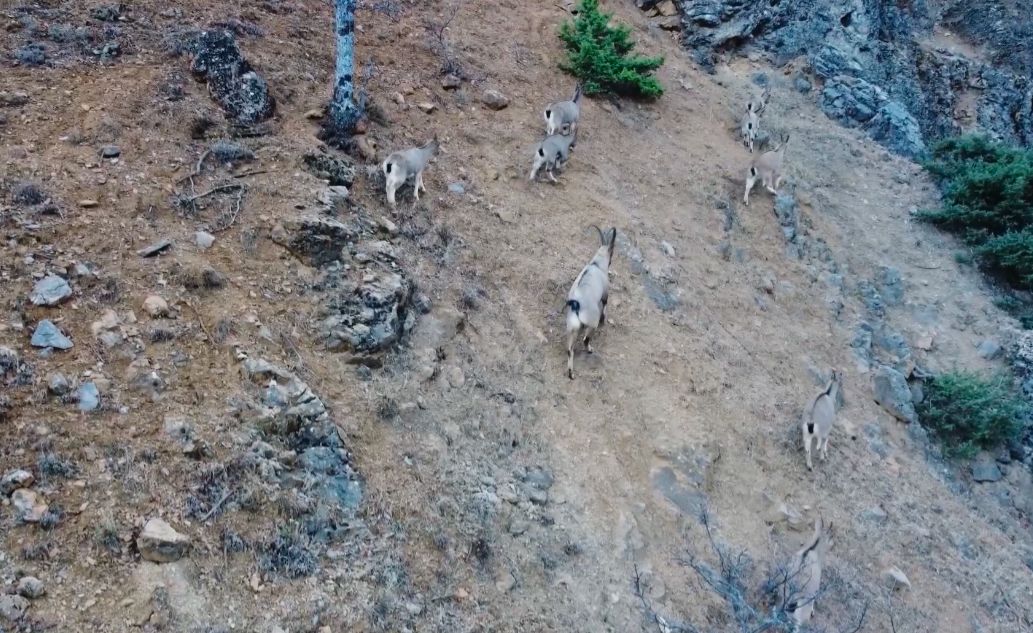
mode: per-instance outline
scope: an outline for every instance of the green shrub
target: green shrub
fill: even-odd
[[[932,431],[942,444],[946,455],[950,457],[972,457],[979,449],[991,449],[1016,438],[1022,429],[1028,414],[1027,404],[1014,390],[1008,377],[1003,374],[985,378],[973,372],[955,371],[937,377],[926,384],[926,397],[917,409],[922,425]]]
[[[576,18],[561,25],[559,35],[567,50],[567,60],[560,65],[563,70],[574,75],[581,81],[584,93],[588,95],[608,93],[651,98],[657,98],[663,94],[663,88],[652,73],[665,62],[662,56],[648,57],[632,54],[635,44],[630,38],[631,28],[623,24],[609,25],[612,15],[600,11],[597,0],[579,0]]]
[[[923,212],[920,218],[957,234],[971,246],[984,268],[1015,287],[1025,290],[1033,290],[1033,150],[1010,148],[982,137],[966,136],[943,141],[933,148],[932,158],[925,163],[925,168],[940,181],[945,205],[940,210]]]

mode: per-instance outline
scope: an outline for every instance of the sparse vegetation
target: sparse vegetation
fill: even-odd
[[[75,463],[56,454],[48,451],[40,454],[37,461],[37,469],[41,479],[47,479],[52,477],[69,478],[74,477],[78,470]]]
[[[944,200],[943,209],[921,213],[920,218],[957,234],[972,247],[984,269],[1016,287],[1025,290],[1033,289],[1033,150],[1011,148],[979,136],[965,136],[941,142],[933,148],[932,158],[925,163],[925,168],[940,181]]]
[[[28,206],[40,204],[44,202],[46,197],[41,188],[34,183],[28,182],[19,182],[12,187],[11,196],[14,203]]]
[[[268,573],[277,573],[289,578],[298,578],[313,575],[318,569],[318,555],[311,547],[311,539],[296,529],[282,528],[276,536],[261,545],[258,562],[262,571]]]
[[[973,372],[955,371],[934,378],[926,386],[926,397],[918,407],[921,423],[935,434],[942,444],[946,455],[963,458],[972,457],[979,449],[990,449],[1015,438],[1020,431],[1029,413],[1027,406],[1012,387],[1010,379],[1004,375],[997,375],[987,378]]]
[[[561,63],[561,68],[577,77],[582,83],[584,93],[588,95],[599,94],[612,94],[650,98],[660,97],[665,90],[653,74],[664,62],[663,56],[650,57],[633,54],[635,43],[631,38],[631,28],[623,24],[610,25],[612,15],[599,10],[598,0],[579,0],[576,18],[561,25],[559,35],[567,50],[567,59]]]

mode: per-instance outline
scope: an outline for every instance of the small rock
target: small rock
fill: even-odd
[[[529,499],[533,504],[540,505],[546,505],[549,499],[547,491],[532,487],[525,488],[525,491]]]
[[[71,389],[71,384],[68,378],[64,375],[60,373],[53,373],[48,376],[47,379],[48,390],[50,394],[59,396],[67,394]]]
[[[43,319],[37,326],[31,338],[30,342],[32,346],[40,348],[52,348],[60,350],[66,350],[73,347],[72,341],[60,331],[54,323],[47,319]]]
[[[143,303],[143,309],[147,314],[153,318],[163,318],[169,316],[170,312],[170,308],[165,299],[157,295],[149,295]]]
[[[510,524],[509,529],[509,533],[514,536],[518,536],[522,535],[527,532],[529,526],[528,522],[521,520],[513,520]]]
[[[195,234],[195,243],[197,247],[203,250],[206,250],[212,247],[216,239],[214,235],[204,231],[197,231]]]
[[[885,524],[888,518],[888,515],[884,509],[880,506],[874,506],[861,512],[860,518],[864,521],[881,525]]]
[[[383,216],[381,216],[378,221],[378,225],[390,235],[397,235],[399,230],[397,225],[389,219]]]
[[[682,18],[679,16],[671,16],[667,17],[663,17],[656,22],[661,29],[669,31],[679,31],[682,27]]]
[[[541,490],[546,490],[550,489],[554,482],[553,475],[547,470],[539,466],[535,466],[527,470],[520,478],[523,482]]]
[[[463,195],[465,192],[465,187],[462,183],[458,182],[454,182],[449,184],[448,189],[451,193],[458,195]]]
[[[0,107],[19,107],[25,105],[29,102],[29,96],[27,93],[19,91],[13,92],[0,91]]]
[[[930,334],[920,334],[915,341],[915,347],[923,351],[928,351],[932,350],[934,343],[934,337]]]
[[[99,201],[92,199],[82,199],[78,201],[78,205],[82,208],[94,208],[99,206]]]
[[[465,383],[465,376],[462,368],[455,366],[448,369],[446,373],[447,381],[451,387],[457,389],[463,387]]]
[[[665,241],[661,241],[661,248],[665,254],[669,257],[676,257],[676,252],[672,245]]]
[[[305,112],[304,117],[310,120],[316,120],[324,118],[324,110],[320,108],[315,108],[317,109],[312,109]]]
[[[502,593],[507,593],[513,589],[516,584],[516,580],[513,574],[508,571],[504,571],[498,578],[495,583],[498,591]]]
[[[982,456],[971,464],[971,469],[973,480],[980,483],[990,483],[999,481],[1003,478],[1003,474],[1000,468],[996,462],[992,457]]]
[[[94,411],[100,407],[100,394],[97,385],[91,381],[81,385],[77,392],[78,410],[85,412],[89,412]]]
[[[34,476],[28,471],[21,469],[17,469],[7,472],[0,480],[0,496],[7,497],[16,490],[26,488],[32,485],[34,481]]]
[[[33,600],[42,597],[46,592],[44,583],[37,578],[32,576],[25,576],[19,580],[17,587],[17,591],[20,596]]]
[[[990,339],[986,339],[978,344],[977,349],[978,354],[985,360],[993,360],[999,357],[1002,351],[1002,347],[997,341]]]
[[[448,74],[442,79],[441,84],[442,88],[449,90],[453,90],[457,89],[461,86],[462,82],[461,78],[453,74]]]
[[[37,493],[29,489],[22,488],[14,490],[10,498],[12,506],[15,510],[15,515],[18,520],[27,523],[38,523],[47,512],[48,506],[40,500]]]
[[[104,145],[100,150],[100,157],[107,159],[111,159],[119,157],[121,153],[120,147],[116,145]]]
[[[10,623],[14,623],[20,621],[24,616],[29,606],[29,602],[24,597],[13,595],[0,595],[0,621],[6,621]]]
[[[401,92],[395,92],[392,96],[392,100],[399,105],[404,105],[405,101],[405,97],[403,96]]]
[[[499,91],[493,89],[489,89],[484,91],[481,98],[482,103],[490,109],[497,111],[506,108],[509,104],[509,99]]]
[[[188,551],[190,547],[190,538],[179,533],[161,518],[152,518],[147,521],[137,541],[137,546],[143,559],[153,562],[160,563],[173,562],[183,557]]]
[[[903,374],[892,367],[880,366],[873,379],[873,396],[875,401],[896,418],[907,423],[917,422],[917,414],[914,408],[911,391]]]
[[[137,251],[137,253],[140,257],[147,258],[153,257],[166,251],[172,247],[173,243],[167,239],[163,239],[144,248]]]
[[[882,575],[888,586],[892,589],[899,590],[904,588],[911,589],[911,584],[905,573],[896,566],[890,566],[883,570]]]
[[[48,275],[36,283],[30,296],[30,299],[33,304],[39,306],[53,306],[58,304],[72,296],[72,290],[67,281],[56,275]]]
[[[799,93],[806,94],[810,92],[812,88],[812,83],[804,77],[800,76],[794,80],[794,87]]]
[[[434,112],[437,108],[436,104],[429,102],[422,102],[417,104],[417,107],[426,114],[430,114]]]

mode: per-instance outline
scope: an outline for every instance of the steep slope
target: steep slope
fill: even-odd
[[[39,496],[66,515],[51,531],[20,523],[3,507],[3,577],[27,570],[47,582],[47,597],[32,603],[28,617],[64,630],[126,631],[126,623],[166,630],[654,631],[631,587],[637,569],[653,609],[706,630],[731,630],[730,615],[678,562],[689,553],[712,559],[698,512],[706,506],[718,541],[748,552],[760,569],[783,560],[807,538],[770,511],[783,500],[808,521],[819,514],[838,526],[828,572],[832,590],[817,604],[815,624],[840,631],[870,602],[865,631],[1029,631],[1033,575],[1020,554],[1030,543],[1029,471],[1014,463],[1000,483],[980,484],[939,459],[918,427],[897,422],[871,401],[871,365],[850,349],[860,320],[902,333],[922,367],[991,366],[974,352],[983,338],[1004,338],[1011,324],[992,305],[979,277],[955,263],[950,241],[910,221],[910,209],[935,204],[935,192],[915,166],[834,125],[776,74],[766,126],[791,133],[788,191],[794,191],[798,215],[772,213],[773,200],[758,188],[743,207],[741,177],[750,158],[730,129],[751,77],[764,68],[741,62],[710,76],[694,66],[666,33],[650,28],[631,2],[607,7],[635,26],[643,49],[668,56],[660,76],[669,93],[656,104],[585,102],[579,146],[559,185],[526,182],[531,148],[542,132],[540,105],[569,93],[572,81],[555,69],[561,54],[553,29],[568,14],[550,2],[464,3],[445,33],[467,78],[457,90],[444,89],[424,25],[448,19],[448,4],[371,3],[359,15],[363,83],[390,124],[371,126],[381,154],[440,135],[444,151],[426,175],[428,197],[391,215],[374,180],[358,177],[336,219],[397,228],[330,242],[357,271],[389,245],[394,261],[431,303],[400,347],[371,370],[325,348],[320,328],[335,275],[280,247],[298,219],[322,214],[326,186],[302,168],[301,157],[318,146],[307,112],[326,101],[332,50],[312,47],[330,27],[324,3],[185,3],[180,14],[146,2],[130,8],[122,28],[133,49],[113,65],[60,59],[50,68],[10,67],[0,82],[0,91],[29,91],[28,104],[4,110],[5,182],[34,180],[59,203],[64,215],[32,217],[13,203],[5,207],[3,261],[9,313],[0,340],[30,363],[36,383],[11,390],[14,408],[0,428],[0,471],[34,469]],[[363,480],[364,500],[315,560],[313,575],[290,579],[305,547],[280,551],[290,564],[268,567],[270,538],[313,517],[286,488],[240,492],[229,475],[210,506],[191,514],[190,498],[201,496],[216,464],[228,466],[271,433],[257,432],[247,402],[266,386],[242,379],[236,349],[291,369],[327,407]],[[234,209],[233,195],[193,212],[170,199],[212,138],[230,132],[203,85],[188,80],[188,60],[161,52],[165,34],[233,18],[264,33],[239,38],[243,52],[268,81],[279,106],[266,136],[240,139],[257,157],[239,170],[208,166],[196,192],[245,172],[246,197],[229,225],[218,208]],[[595,248],[593,224],[619,227],[610,316],[591,356],[578,353],[576,381],[565,379],[560,312],[567,285]],[[828,462],[806,472],[795,421],[822,373],[834,365],[846,371],[845,419],[861,432],[855,442],[835,430]],[[134,540],[146,518],[160,514],[194,541],[188,558],[164,565],[141,561]],[[73,279],[73,300],[53,309],[28,304],[34,274],[86,260],[97,265],[101,280]],[[87,415],[45,393],[45,376],[56,372],[101,382],[104,410]],[[899,269],[904,297],[878,317],[862,299],[867,280],[879,287],[883,265]],[[32,351],[29,335],[40,318],[54,318],[77,345],[66,353]],[[198,461],[165,436],[168,417],[184,416],[211,450]],[[122,320],[126,343],[108,347],[89,328],[110,306]],[[70,478],[43,474],[39,457],[51,453],[78,464]],[[161,393],[133,388],[141,357],[162,377]],[[153,293],[173,304],[172,320],[150,320],[140,306]],[[885,591],[882,570],[893,564],[907,573],[911,591]],[[226,277],[220,288],[194,288],[194,272],[209,266]],[[164,237],[176,243],[162,258],[142,259],[133,251]],[[511,103],[497,112],[479,102],[485,88],[499,89]],[[221,228],[210,251],[192,246],[200,226]],[[189,136],[199,113],[216,122],[208,141]],[[68,2],[66,21],[85,19],[93,5]],[[97,160],[99,144],[120,146],[119,162]],[[16,50],[25,34],[12,27],[3,49]],[[173,340],[142,336],[159,327],[175,331]],[[170,83],[185,96],[169,101]]]

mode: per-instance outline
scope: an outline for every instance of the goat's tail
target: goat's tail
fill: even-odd
[[[573,299],[566,301],[566,306],[568,309],[566,320],[566,324],[568,332],[576,331],[581,328],[582,325],[579,314],[581,307],[579,301]]]

